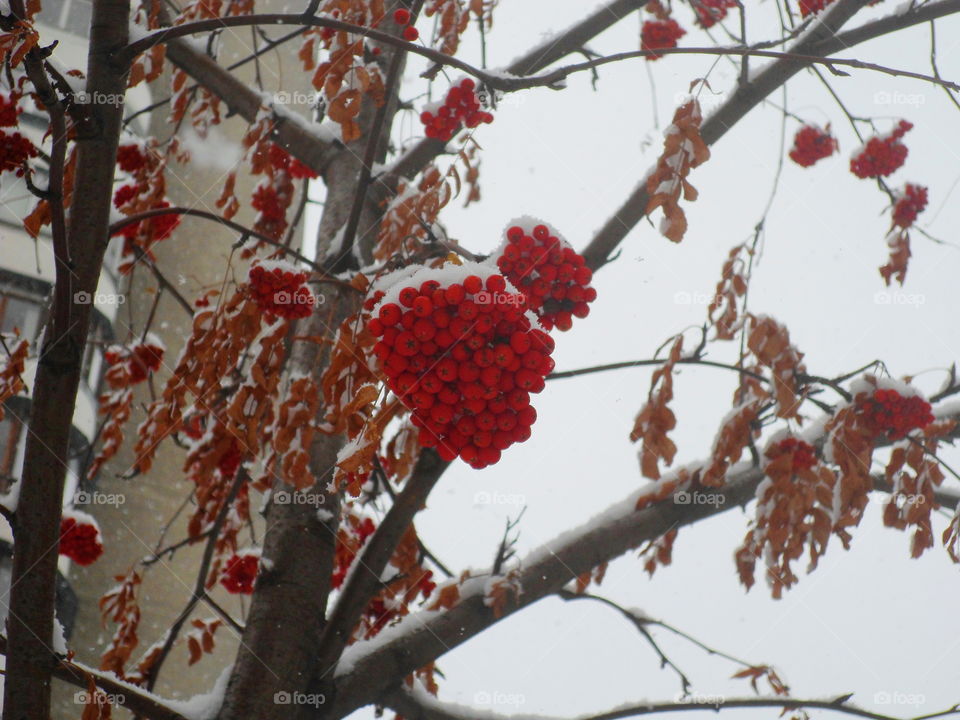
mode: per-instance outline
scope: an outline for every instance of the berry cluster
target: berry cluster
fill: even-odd
[[[697,17],[697,22],[703,29],[708,29],[725,18],[729,9],[738,7],[736,0],[694,0],[694,7]]]
[[[917,396],[904,397],[894,389],[877,389],[871,394],[858,398],[858,409],[862,417],[864,426],[874,435],[886,435],[891,439],[901,439],[913,430],[923,428],[935,420],[930,403]]]
[[[260,563],[260,552],[247,550],[235,553],[227,562],[222,572],[220,583],[227,591],[233,594],[252,594]]]
[[[113,366],[122,365],[126,380],[126,385],[141,382],[146,379],[149,373],[157,371],[161,366],[164,354],[164,347],[156,341],[152,342],[145,341],[128,346],[112,346],[105,351],[104,358],[108,365]]]
[[[14,171],[18,177],[22,177],[27,160],[38,155],[37,149],[30,140],[18,132],[8,133],[0,130],[0,172]]]
[[[898,195],[893,210],[893,224],[905,229],[911,227],[916,220],[920,212],[924,210],[928,203],[928,191],[927,187],[907,183]]]
[[[795,437],[787,437],[777,443],[776,447],[780,454],[792,453],[792,460],[791,469],[795,472],[804,470],[808,470],[815,466],[817,462],[816,451],[813,446]]]
[[[117,163],[120,169],[125,172],[133,173],[144,168],[146,164],[147,159],[140,145],[133,143],[120,145],[117,152]]]
[[[814,14],[824,9],[828,5],[834,1],[832,0],[799,0],[799,8],[802,19],[811,14]]]
[[[289,319],[305,317],[311,314],[314,301],[313,295],[306,286],[307,273],[285,268],[277,264],[256,263],[249,271],[249,285],[252,298],[261,310],[269,316],[275,315]]]
[[[90,565],[100,557],[104,550],[99,529],[94,519],[89,515],[78,510],[65,511],[61,519],[60,529],[59,554],[64,555],[79,565],[84,566]]]
[[[17,106],[17,98],[13,95],[7,95],[0,92],[0,127],[12,127],[17,125],[19,113],[21,112]]]
[[[285,171],[292,177],[296,179],[315,179],[319,177],[317,173],[311,168],[290,155],[287,151],[278,145],[271,143],[269,150],[269,156],[270,164],[277,170]]]
[[[648,20],[644,22],[641,31],[641,49],[651,51],[673,48],[677,47],[677,40],[687,33],[673,18],[664,20]],[[661,54],[653,53],[645,57],[649,60],[656,60],[662,58]]]
[[[493,115],[489,112],[480,110],[480,103],[475,93],[475,81],[467,77],[450,89],[442,105],[433,111],[427,110],[421,113],[420,118],[425,128],[425,136],[449,142],[461,124],[473,129],[482,123],[492,123]]]
[[[913,126],[909,121],[901,120],[893,131],[887,135],[871,137],[859,152],[850,161],[851,172],[860,178],[874,178],[890,175],[903,165],[908,153],[908,149],[900,140]]]
[[[549,330],[556,328],[563,331],[571,329],[573,317],[586,318],[590,311],[588,304],[596,299],[596,290],[590,286],[592,272],[585,264],[584,258],[554,234],[548,226],[526,220],[521,220],[510,226],[506,232],[506,240],[496,259],[497,266],[506,278],[525,295],[529,309],[537,314],[543,327]]]
[[[838,143],[831,135],[828,128],[824,130],[814,125],[805,125],[798,130],[794,139],[794,145],[789,154],[789,158],[802,167],[810,167],[820,160],[833,154],[838,148]]]
[[[530,403],[530,395],[544,390],[544,379],[553,369],[553,340],[544,332],[533,327],[524,311],[525,297],[511,289],[502,275],[489,273],[483,266],[472,264],[465,271],[487,274],[485,280],[477,273],[445,286],[430,276],[430,271],[420,271],[427,281],[402,287],[396,301],[382,297],[377,316],[369,318],[366,328],[379,339],[373,350],[390,389],[412,410],[412,424],[420,429],[419,444],[436,448],[441,457],[449,461],[458,456],[477,470],[498,462],[504,449],[528,439],[537,415]]]
[[[400,8],[394,11],[393,18],[395,22],[399,25],[405,26],[402,33],[404,39],[409,42],[415,42],[419,37],[419,33],[417,29],[409,24],[412,18],[411,13],[407,8]]]

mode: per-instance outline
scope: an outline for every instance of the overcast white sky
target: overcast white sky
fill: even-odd
[[[854,114],[877,118],[881,132],[902,116],[914,123],[906,166],[890,179],[894,187],[911,180],[929,186],[931,202],[920,226],[954,246],[940,246],[915,233],[907,284],[890,303],[877,302],[885,288],[877,268],[886,261],[887,199],[873,184],[850,175],[847,158],[858,143],[840,111],[813,75],[804,72],[789,85],[789,109],[812,123],[832,122],[841,144],[841,154],[805,170],[787,161],[751,290],[750,308],[786,323],[811,372],[831,376],[882,358],[894,375],[922,373],[916,383],[929,394],[945,379],[937,371],[960,357],[956,320],[960,206],[951,192],[960,177],[956,135],[958,113],[939,88],[856,70],[850,78],[829,77]],[[732,557],[749,519],[739,508],[679,533],[672,565],[648,579],[635,557],[614,562],[599,592],[671,623],[731,655],[776,665],[797,696],[830,697],[850,692],[863,707],[906,717],[933,712],[960,701],[960,623],[956,610],[960,576],[941,547],[911,562],[906,535],[882,527],[878,504],[871,505],[848,553],[834,542],[818,570],[776,602],[761,582],[747,595],[737,580]],[[469,209],[449,208],[443,217],[451,234],[473,251],[491,250],[511,216],[543,216],[581,248],[653,163],[661,147],[661,130],[691,80],[706,75],[714,58],[677,56],[649,64],[633,61],[602,69],[598,92],[591,92],[589,75],[575,76],[566,91],[536,90],[505,101],[492,126],[481,127],[483,203]],[[540,416],[529,443],[511,448],[499,464],[478,473],[458,463],[444,477],[417,525],[424,540],[453,568],[489,566],[507,518],[527,505],[518,545],[521,555],[644,484],[627,434],[649,387],[649,369],[632,369],[551,383],[535,403]],[[673,246],[646,223],[629,234],[619,259],[596,276],[599,297],[589,318],[558,338],[558,370],[647,357],[671,334],[704,320],[705,304],[677,304],[676,293],[710,295],[729,248],[749,237],[768,198],[779,152],[780,113],[769,107],[754,111],[713,149],[713,159],[690,176],[702,197],[686,207],[691,226],[683,245]],[[641,699],[673,699],[680,685],[628,623],[600,604],[549,600],[510,619],[441,659],[441,698],[469,705],[488,696],[503,701],[484,708],[500,712],[575,715]],[[679,463],[707,455],[719,421],[729,408],[734,378],[723,371],[688,367],[676,379]],[[503,66],[546,32],[562,29],[598,3],[547,0],[501,1],[488,42],[489,65]],[[736,669],[660,632],[664,647],[704,694],[749,695],[746,682],[726,680]],[[921,27],[858,47],[847,56],[928,72],[929,27]],[[938,22],[938,62],[945,78],[960,78],[960,19]],[[601,37],[591,48],[604,53],[637,48],[639,20],[634,16]],[[749,3],[751,41],[768,37],[776,6],[769,1]],[[725,60],[708,76],[715,91],[726,91],[736,76]],[[675,2],[689,45],[709,42],[693,30],[690,13]],[[412,117],[399,125],[398,139],[420,131]],[[478,494],[502,494],[500,504],[475,504]],[[777,710],[729,712],[744,717],[775,717]],[[893,3],[882,3],[863,18],[893,11]],[[466,58],[477,58],[476,45],[469,42]],[[703,98],[706,111],[721,98]],[[788,144],[798,124],[788,121]],[[731,359],[719,347],[710,356]],[[901,704],[884,704],[884,693]]]

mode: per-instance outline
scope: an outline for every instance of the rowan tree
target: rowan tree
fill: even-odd
[[[57,273],[41,342],[6,336],[0,395],[5,401],[25,392],[24,361],[38,357],[18,503],[4,509],[16,535],[5,648],[4,719],[48,718],[53,678],[87,690],[84,720],[110,717],[112,696],[142,718],[339,718],[367,706],[425,720],[457,720],[471,711],[437,702],[443,654],[547,597],[603,602],[628,620],[681,684],[682,699],[614,708],[604,719],[696,708],[773,708],[800,718],[830,712],[880,718],[844,697],[797,698],[774,666],[698,644],[725,659],[757,695],[698,701],[688,678],[658,644],[654,631],[683,631],[604,598],[602,582],[609,563],[637,549],[649,574],[670,563],[677,533],[732,506],[748,508],[731,571],[748,590],[758,579],[778,599],[833,546],[853,543],[868,505],[884,492],[883,525],[909,533],[912,557],[943,546],[937,562],[960,562],[960,521],[941,450],[956,437],[957,409],[945,403],[960,387],[951,367],[941,388],[926,398],[909,377],[893,378],[881,361],[824,376],[771,309],[747,301],[765,237],[765,214],[729,252],[699,326],[652,340],[649,358],[559,372],[558,336],[587,324],[605,296],[599,282],[630,231],[650,217],[644,243],[681,243],[691,231],[685,211],[697,200],[697,173],[731,129],[759,104],[775,104],[785,141],[770,167],[808,173],[829,162],[842,167],[846,183],[869,183],[886,205],[888,260],[872,273],[879,289],[904,284],[929,199],[949,192],[923,182],[923,157],[903,175],[916,129],[910,118],[861,117],[843,102],[844,82],[877,75],[905,77],[956,100],[957,87],[936,64],[936,22],[960,11],[958,0],[895,4],[864,0],[782,0],[756,4],[730,0],[609,0],[508,62],[487,55],[484,39],[498,28],[496,0],[313,0],[296,13],[257,14],[251,2],[165,4],[94,0],[88,68],[58,68],[33,24],[39,3],[11,0],[0,19],[6,86],[0,110],[4,171],[24,176],[37,201],[22,223],[31,234],[50,232]],[[92,516],[61,509],[71,420],[92,308],[77,295],[95,293],[109,239],[121,242],[120,273],[150,273],[191,319],[192,332],[176,358],[145,328],[107,350],[98,445],[86,473],[90,482],[125,444],[136,453],[130,483],[148,475],[158,446],[179,443],[191,491],[189,532],[157,553],[196,543],[205,547],[190,603],[155,645],[140,647],[138,589],[149,562],[122,569],[100,606],[114,633],[95,669],[53,642],[57,550],[81,565],[97,561],[103,547]],[[591,238],[575,238],[519,206],[496,241],[482,242],[444,220],[452,202],[479,203],[483,133],[502,114],[524,111],[507,99],[543,87],[563,95],[569,78],[592,73],[599,92],[635,92],[601,82],[612,63],[669,65],[681,53],[704,62],[701,76],[686,78],[669,125],[658,132],[659,159]],[[521,559],[514,549],[520,518],[511,521],[487,569],[449,568],[418,534],[415,523],[447,468],[508,464],[516,444],[537,441],[538,400],[557,380],[631,367],[651,367],[650,384],[628,432],[641,461],[636,492]],[[272,97],[280,88],[247,87],[217,58],[217,36],[227,30],[269,28],[258,54],[293,45],[318,94],[316,116],[304,119]],[[243,165],[224,180],[215,212],[172,205],[165,194],[170,164],[191,160],[177,134],[243,125]],[[704,459],[676,467],[674,388],[684,367],[730,373],[736,388]],[[235,231],[237,241],[222,283],[197,297],[183,297],[152,250],[176,242],[184,214]],[[182,644],[194,663],[211,651],[219,631],[241,634],[240,652],[206,710],[169,701],[150,692]],[[861,42],[929,25],[932,46],[928,68],[890,67],[856,55]],[[144,82],[165,101],[174,132],[164,138],[135,136],[124,122],[126,92]],[[775,94],[799,76],[816,78],[830,94],[832,123],[775,102]],[[309,256],[293,242],[304,225],[305,184],[321,185],[325,203]],[[601,55],[590,48],[597,35],[631,18],[640,21],[639,46]],[[44,113],[49,128],[39,142],[18,131],[21,110],[30,104]],[[251,598],[244,617],[233,617],[212,599],[214,587]],[[721,62],[737,70],[721,101],[712,71]],[[134,405],[134,391],[163,376],[145,409]],[[848,159],[839,157],[840,128],[862,144]],[[253,544],[247,529],[262,504],[266,533]],[[256,180],[249,196],[236,191],[240,172]],[[257,211],[250,227],[233,219],[242,206]],[[483,48],[477,58],[461,51],[466,38]],[[935,512],[949,510],[944,530],[934,530]],[[427,69],[412,78],[413,57]],[[928,369],[919,348],[916,371]]]

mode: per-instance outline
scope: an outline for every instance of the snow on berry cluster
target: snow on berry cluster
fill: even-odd
[[[64,510],[61,520],[60,529],[59,554],[67,557],[79,565],[84,566],[90,565],[100,557],[104,550],[99,527],[95,519],[89,514],[76,510]]]
[[[647,20],[643,23],[641,31],[641,50],[654,51],[664,49],[669,49],[677,47],[677,42],[686,32],[673,18],[658,20]],[[662,54],[652,53],[645,58],[650,61],[660,59]]]
[[[925,209],[928,203],[928,189],[923,186],[907,183],[897,195],[896,201],[893,207],[893,225],[906,229],[912,226],[920,213]]]
[[[425,128],[426,136],[448,142],[462,123],[468,128],[474,128],[483,123],[492,123],[493,115],[489,112],[480,110],[480,103],[475,93],[475,81],[466,77],[450,88],[443,103],[429,107],[421,113],[420,118]]]
[[[220,584],[229,592],[233,594],[252,594],[259,569],[261,552],[255,548],[239,550],[230,557],[225,565],[220,578]]]
[[[367,329],[379,339],[372,350],[390,390],[412,409],[412,424],[419,429],[419,444],[434,448],[448,462],[458,456],[477,470],[498,462],[504,449],[528,439],[537,416],[530,397],[545,388],[544,378],[554,369],[552,337],[535,327],[536,318],[525,311],[526,299],[503,276],[476,262],[436,269],[426,268],[400,273],[387,290],[376,290],[365,306],[374,313],[367,322]]]
[[[789,158],[802,167],[810,167],[820,160],[833,154],[838,148],[838,144],[829,131],[829,125],[826,130],[815,125],[809,124],[800,128],[797,132],[794,139],[794,145],[789,154]]]
[[[874,436],[886,436],[894,440],[905,437],[911,431],[924,428],[934,421],[931,404],[918,395],[904,395],[894,388],[877,388],[871,393],[861,393],[857,395],[857,409],[864,427]]]
[[[775,447],[778,455],[791,454],[791,469],[795,472],[812,469],[817,464],[816,450],[813,446],[793,436],[789,436],[776,443]]]
[[[528,307],[539,317],[541,325],[548,330],[557,329],[564,331],[571,329],[573,317],[584,318],[590,313],[589,304],[596,299],[596,290],[590,286],[592,271],[585,264],[585,260],[549,225],[533,218],[524,217],[513,221],[507,227],[503,244],[491,257],[505,277],[526,296]]]
[[[144,381],[150,372],[156,372],[161,366],[165,350],[163,343],[150,332],[143,341],[124,346],[114,345],[107,348],[104,354],[104,359],[111,368],[108,372],[108,376],[114,372],[113,368],[117,368],[116,375],[124,380],[117,386],[124,386]]]
[[[893,173],[903,165],[908,153],[908,149],[900,140],[914,126],[909,121],[901,120],[889,134],[871,137],[852,157],[850,163],[851,172],[861,179],[883,177]]]
[[[23,176],[27,160],[38,155],[37,149],[30,140],[18,132],[8,132],[0,129],[0,172],[14,171],[18,177]],[[16,96],[0,93],[0,127],[13,127],[17,125],[20,110],[17,106]]]
[[[697,16],[697,22],[703,29],[708,29],[725,18],[729,9],[738,7],[737,0],[694,0],[693,6]]]
[[[118,146],[117,155],[117,162],[118,166],[123,172],[134,173],[144,168],[147,162],[146,150],[141,143],[126,143]]]
[[[799,0],[799,8],[802,19],[809,15],[817,13],[833,2],[833,0]]]
[[[315,179],[319,177],[317,173],[311,168],[292,156],[283,148],[275,143],[271,143],[268,151],[270,164],[277,170],[287,172],[292,178],[299,179]]]
[[[302,272],[287,263],[275,261],[258,261],[249,270],[249,284],[251,295],[259,308],[268,316],[278,316],[289,319],[305,317],[311,314],[315,299],[306,284],[308,276],[306,272]]]

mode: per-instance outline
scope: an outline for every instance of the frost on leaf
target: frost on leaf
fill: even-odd
[[[652,374],[651,385],[647,401],[636,418],[630,437],[632,442],[641,442],[640,460],[642,475],[655,480],[660,478],[659,464],[661,460],[668,466],[672,463],[677,449],[675,444],[667,435],[676,426],[676,417],[668,405],[673,397],[673,371],[676,363],[680,360],[683,342],[682,336],[678,336],[674,342],[667,361]]]
[[[780,598],[784,588],[789,589],[798,579],[791,565],[807,551],[809,556],[808,572],[813,570],[826,549],[833,526],[832,511],[836,478],[832,470],[820,464],[810,452],[811,447],[790,437],[778,442],[771,442],[764,456],[764,479],[757,488],[755,516],[743,542],[734,555],[741,582],[749,589],[753,585],[756,562],[761,558],[766,568],[766,578],[774,598]]]
[[[747,345],[759,364],[771,370],[772,376],[777,417],[800,421],[798,412],[803,396],[798,377],[806,370],[801,361],[804,355],[791,346],[788,329],[769,316],[751,316]]]
[[[647,191],[650,198],[645,211],[648,216],[657,208],[662,208],[664,216],[660,226],[660,232],[673,242],[681,242],[687,229],[686,216],[680,205],[681,195],[685,201],[694,202],[699,194],[687,180],[690,171],[710,158],[710,151],[700,135],[701,111],[697,99],[691,99],[676,110],[672,123],[665,133],[664,148],[654,172],[647,180]]]
[[[102,655],[100,669],[115,673],[119,678],[124,678],[124,667],[139,642],[137,632],[141,616],[136,596],[141,582],[141,577],[134,569],[127,574],[114,577],[120,583],[103,595],[99,601],[99,606],[104,624],[108,619],[117,625],[117,629],[107,648]]]
[[[911,543],[911,556],[915,558],[934,545],[934,541],[931,523],[931,513],[939,508],[935,494],[936,488],[941,485],[944,476],[936,457],[938,440],[952,431],[955,425],[955,421],[943,421],[928,425],[922,432],[922,437],[906,444],[899,444],[894,447],[885,470],[885,477],[892,489],[884,508],[883,517],[884,525],[902,530],[915,528]]]
[[[701,484],[706,487],[718,487],[724,484],[727,471],[732,464],[738,462],[744,451],[755,437],[760,436],[757,422],[762,406],[762,400],[754,398],[734,408],[724,420],[716,436],[709,465],[703,474]]]
[[[509,608],[518,606],[522,589],[519,579],[519,573],[515,569],[508,572],[505,576],[489,580],[485,589],[484,600],[484,605],[491,608],[495,618],[501,618]]]

